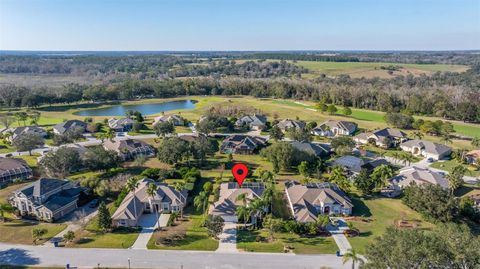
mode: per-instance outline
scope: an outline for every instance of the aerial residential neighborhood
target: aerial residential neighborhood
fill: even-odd
[[[0,0],[0,269],[396,269],[480,269],[480,6],[478,0],[329,1],[285,0],[141,0],[68,0]]]

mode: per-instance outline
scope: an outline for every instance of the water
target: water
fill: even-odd
[[[195,103],[190,100],[178,100],[180,101],[175,101],[160,103],[145,104],[131,105],[117,105],[109,107],[104,108],[84,110],[74,113],[75,115],[91,117],[89,116],[125,116],[125,113],[129,110],[139,111],[143,115],[150,115],[173,110],[184,109],[191,109],[195,108]]]

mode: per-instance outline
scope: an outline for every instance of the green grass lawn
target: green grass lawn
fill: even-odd
[[[452,172],[453,168],[459,165],[461,165],[465,167],[469,170],[469,173],[465,174],[468,176],[472,176],[476,177],[480,176],[480,171],[475,169],[477,168],[472,166],[459,163],[457,160],[448,160],[444,161],[439,161],[431,164],[431,167],[447,171],[448,172]]]
[[[275,240],[272,242],[267,242],[268,234],[267,230],[251,231],[239,229],[237,239],[237,249],[250,252],[273,252],[280,253],[284,251],[284,246],[288,246],[293,247],[293,252],[297,254],[334,254],[337,249],[337,247],[332,237],[300,237],[299,235],[287,233],[275,233]],[[260,242],[256,241],[260,238]]]
[[[36,228],[44,229],[43,228],[48,230],[47,234],[41,240],[37,241],[37,244],[41,244],[59,233],[66,228],[66,224],[42,223],[35,223],[25,222],[21,220],[15,220],[2,223],[0,223],[0,242],[8,243],[23,244],[33,244],[32,234],[32,230]]]
[[[188,216],[189,220],[188,223],[183,223],[179,225],[186,225],[185,236],[183,239],[175,241],[174,245],[158,245],[155,243],[158,237],[165,234],[169,233],[173,233],[175,229],[163,231],[158,231],[154,233],[147,245],[148,249],[154,249],[177,250],[194,250],[213,251],[217,249],[219,244],[217,240],[211,238],[208,234],[206,228],[201,226],[202,220],[202,215],[197,214],[193,214]]]
[[[352,198],[354,205],[353,212],[355,216],[361,216],[365,221],[358,219],[352,220],[353,225],[360,230],[360,236],[348,238],[352,246],[352,247],[361,253],[365,253],[366,247],[374,238],[382,235],[388,227],[395,224],[395,221],[403,219],[410,220],[418,220],[420,225],[419,228],[424,229],[429,229],[433,227],[433,224],[421,220],[421,215],[412,210],[402,203],[400,199],[378,198],[370,199],[356,198]]]

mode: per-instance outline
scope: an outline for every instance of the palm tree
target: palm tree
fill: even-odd
[[[393,158],[395,163],[397,163],[398,160],[400,155],[399,153],[395,151],[395,152],[392,153],[392,158]]]
[[[137,199],[135,198],[136,194],[136,189],[137,189],[139,185],[139,181],[138,178],[132,177],[127,180],[126,186],[129,191],[129,192],[133,192],[134,202],[135,220],[137,220],[138,222],[137,216],[136,201]]]
[[[448,134],[446,134],[442,136],[441,141],[443,141],[445,145],[448,143],[452,143],[452,140],[450,135]]]
[[[174,187],[176,191],[181,192],[185,189],[186,183],[184,182],[177,182]],[[183,218],[183,205],[180,209],[180,217]]]
[[[336,166],[332,169],[330,177],[330,181],[334,183],[344,191],[349,191],[350,187],[350,183],[347,178],[342,167],[338,166]]]
[[[105,134],[105,138],[111,140],[115,137],[115,132],[112,128],[108,128],[106,133]]]
[[[194,198],[194,206],[195,206],[197,210],[203,210],[203,213],[206,215],[209,196],[208,192],[202,191]]]
[[[344,253],[343,258],[343,264],[348,263],[346,262],[351,261],[352,263],[352,269],[355,269],[355,264],[357,263],[361,266],[364,262],[362,258],[359,255],[354,249],[348,249],[346,253]]]
[[[274,184],[270,184],[264,191],[262,194],[262,198],[266,205],[267,204],[269,207],[269,212],[273,211],[272,210],[272,206],[273,200],[275,193],[275,186]]]
[[[411,163],[412,162],[414,161],[414,157],[410,154],[405,154],[404,159],[408,164],[409,167]]]
[[[247,197],[247,193],[243,193],[239,195],[238,195],[236,199],[234,200],[237,201],[242,201],[244,207],[245,206],[247,205],[248,198]]]
[[[246,228],[246,225],[248,220],[251,213],[249,208],[245,206],[238,206],[236,210],[236,214],[238,219],[243,219],[244,224],[244,228]]]
[[[249,209],[251,212],[252,217],[256,218],[255,219],[255,228],[257,227],[257,223],[258,223],[257,219],[260,215],[260,219],[264,209],[264,202],[260,199],[254,199],[249,205]]]
[[[150,199],[149,198],[150,208],[154,211],[155,211],[157,227],[158,230],[160,230],[159,221],[158,211],[157,209],[153,207],[153,205],[152,201],[157,193],[158,187],[155,183],[150,183],[147,188],[146,192]]]

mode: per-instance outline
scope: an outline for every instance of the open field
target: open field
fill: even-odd
[[[360,230],[360,236],[348,238],[352,246],[352,247],[361,253],[365,253],[366,246],[376,237],[381,236],[385,231],[387,227],[394,225],[396,221],[404,219],[411,221],[418,221],[418,228],[423,229],[429,229],[433,227],[433,224],[423,221],[420,215],[402,203],[400,199],[380,198],[369,199],[353,198],[354,208],[353,212],[354,216],[359,216],[366,221],[358,220],[351,221],[355,227]]]
[[[468,176],[479,177],[480,175],[480,171],[475,169],[475,167],[468,165],[460,164],[458,161],[454,160],[447,160],[445,161],[439,161],[432,164],[431,163],[431,167],[447,171],[447,172],[451,172],[456,166],[461,165],[465,166],[469,171],[466,175]]]
[[[325,74],[329,76],[348,75],[354,78],[359,78],[363,77],[368,78],[378,77],[383,78],[391,78],[400,75],[410,75],[418,76],[423,74],[430,75],[438,71],[443,72],[449,71],[450,72],[463,72],[467,70],[469,66],[459,65],[433,64],[406,64],[398,63],[376,62],[332,62],[310,61],[298,61],[294,64],[310,69],[310,73],[302,75],[302,77],[309,78],[313,78],[317,77],[321,74]],[[393,71],[393,73],[389,75],[388,70],[381,69],[381,67],[387,67],[390,66],[397,66],[402,67],[397,71]]]
[[[19,74],[6,74],[2,73],[0,76],[0,83],[5,83],[12,84],[23,87],[62,87],[67,84],[71,83],[86,84],[90,84],[94,81],[86,76],[66,75],[51,75],[53,74],[45,75]]]

